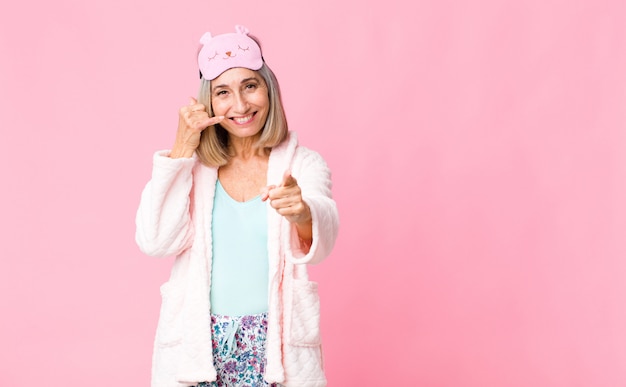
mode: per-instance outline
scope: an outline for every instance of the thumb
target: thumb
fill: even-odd
[[[290,186],[297,185],[297,182],[295,178],[291,175],[291,171],[289,169],[287,170],[286,170],[283,176],[283,179],[280,185],[282,187],[286,187]]]
[[[271,185],[262,188],[260,193],[262,202],[263,201],[265,201],[269,198],[270,192],[273,189],[277,187],[273,185]]]
[[[189,105],[192,106],[196,104],[197,104],[197,100],[193,97],[190,97],[189,100]]]

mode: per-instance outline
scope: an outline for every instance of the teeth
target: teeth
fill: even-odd
[[[249,115],[244,117],[234,117],[234,119],[237,123],[242,124],[247,122],[252,118],[252,114]]]

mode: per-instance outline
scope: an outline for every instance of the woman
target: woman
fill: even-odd
[[[258,43],[249,36],[246,27],[236,26],[236,32],[214,36],[204,34],[198,58],[201,80],[199,97],[180,109],[178,129],[172,149],[154,154],[152,177],[143,191],[138,211],[136,240],[142,251],[151,256],[176,256],[169,281],[161,287],[163,300],[155,341],[152,376],[152,387],[205,386],[325,386],[319,330],[319,302],[316,283],[308,281],[306,265],[321,262],[332,250],[338,230],[338,214],[331,193],[330,171],[319,154],[298,145],[296,135],[288,131],[276,78],[264,62]]]

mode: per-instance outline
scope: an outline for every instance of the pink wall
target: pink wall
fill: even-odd
[[[134,215],[141,188],[149,177],[152,151],[172,144],[177,110],[198,87],[194,57],[198,39],[204,31],[227,32],[237,23],[246,24],[264,43],[265,57],[281,81],[291,127],[299,132],[302,142],[323,154],[332,168],[343,227],[331,259],[311,271],[320,283],[327,368],[331,387],[372,386],[626,386],[626,9],[622,0],[434,1],[220,1],[48,1],[4,3],[0,8],[0,104],[2,200],[0,204],[3,265],[0,271],[0,386],[148,386],[152,338],[159,307],[158,286],[166,280],[171,262],[142,256],[134,244]]]

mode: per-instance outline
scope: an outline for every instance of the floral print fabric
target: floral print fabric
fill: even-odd
[[[232,316],[211,315],[214,363],[217,373],[217,380],[213,382],[202,382],[196,387],[276,387],[280,385],[267,383],[263,378],[265,367],[265,345],[267,329],[267,313],[262,314],[231,317]]]

